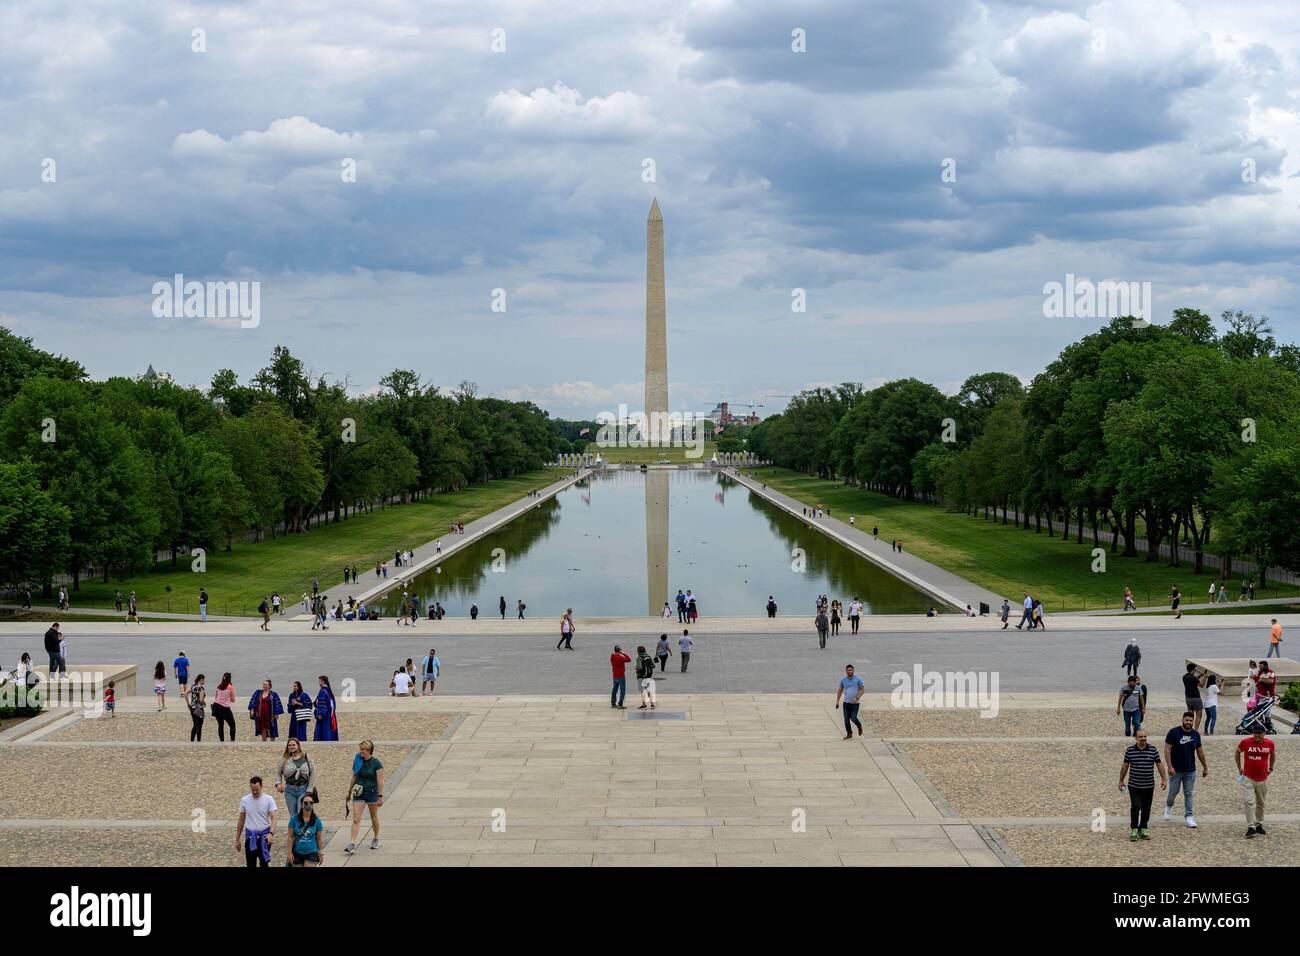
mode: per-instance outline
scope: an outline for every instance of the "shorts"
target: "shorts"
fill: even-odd
[[[362,793],[358,799],[367,804],[376,804],[379,798],[377,788],[367,788],[362,791]]]
[[[1188,710],[1195,711],[1202,711],[1204,708],[1203,702],[1201,698],[1197,697],[1198,698],[1187,698],[1185,699]]]
[[[306,862],[320,864],[320,854],[316,852],[304,854],[299,854],[296,850],[292,852],[293,863],[300,865]]]
[[[160,696],[166,693],[167,685],[165,681],[160,682],[155,682],[154,689],[155,694]]]

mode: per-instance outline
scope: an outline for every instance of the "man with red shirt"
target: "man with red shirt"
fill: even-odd
[[[614,650],[610,658],[613,680],[613,684],[611,692],[611,707],[617,709],[625,709],[623,702],[625,698],[626,688],[625,665],[631,661],[631,657],[624,653],[620,645],[615,645]]]
[[[1239,774],[1238,780],[1243,790],[1248,828],[1246,838],[1267,834],[1262,825],[1264,813],[1268,778],[1275,766],[1276,755],[1273,741],[1268,739],[1261,728],[1250,737],[1242,739],[1234,756]]]

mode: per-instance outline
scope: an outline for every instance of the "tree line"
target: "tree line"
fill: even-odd
[[[315,375],[285,347],[275,347],[269,363],[245,384],[229,369],[218,370],[207,390],[183,386],[157,375],[92,381],[77,361],[43,352],[27,340],[0,328],[0,585],[49,587],[54,573],[67,572],[76,586],[84,569],[130,575],[155,564],[160,553],[177,554],[196,547],[228,549],[239,536],[308,532],[312,519],[341,521],[352,513],[535,469],[571,448],[544,412],[531,403],[477,396],[474,383],[464,382],[446,394],[412,370],[398,369],[383,377],[376,395],[352,396],[346,384]]]
[[[1222,555],[1227,574],[1233,558],[1253,561],[1261,571],[1277,567],[1300,573],[1300,348],[1277,344],[1267,318],[1232,310],[1221,315],[1222,329],[1204,312],[1183,307],[1163,326],[1121,318],[1067,346],[1026,388],[1018,377],[1000,371],[971,375],[952,397],[912,377],[870,389],[855,383],[805,390],[784,411],[752,428],[747,448],[781,465],[903,499],[940,503],[957,512],[978,513],[1040,533],[1069,535],[1072,522],[1080,543],[1087,526],[1096,545],[1099,528],[1113,533],[1112,549],[1136,557],[1139,537],[1146,537],[1146,561],[1157,561],[1164,542],[1175,566],[1183,540],[1201,574],[1205,553]]]

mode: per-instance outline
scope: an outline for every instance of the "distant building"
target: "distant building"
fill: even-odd
[[[711,412],[709,418],[720,426],[724,427],[731,424],[741,424],[748,425],[758,423],[761,419],[751,410],[749,414],[743,416],[733,415],[730,410],[730,403],[722,400]]]
[[[151,363],[142,377],[144,381],[151,382],[171,383],[173,379],[169,373],[156,371]]]

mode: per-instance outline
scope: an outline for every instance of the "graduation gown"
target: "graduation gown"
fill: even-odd
[[[285,712],[278,692],[272,691],[270,695],[270,718],[269,735],[270,739],[278,739],[278,716]],[[260,737],[263,731],[259,715],[262,697],[263,693],[261,687],[251,695],[248,709],[255,723],[255,734]]]
[[[336,715],[336,704],[334,696],[329,688],[321,687],[315,701],[314,714],[315,719],[314,740],[321,741],[338,741],[338,727]]]

